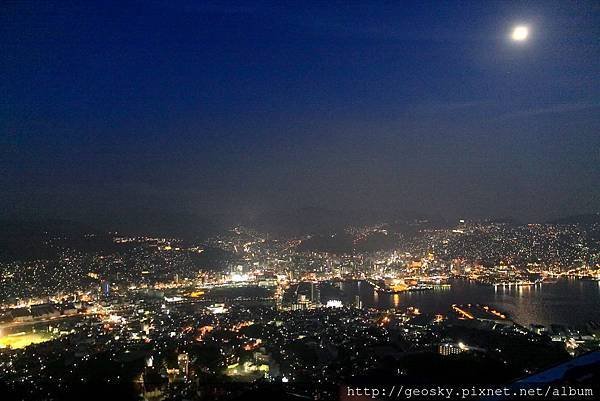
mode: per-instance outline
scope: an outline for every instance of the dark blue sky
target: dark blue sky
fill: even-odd
[[[600,210],[600,7],[597,2],[347,2],[241,3],[157,1],[124,2],[4,1],[0,7],[0,178],[2,215],[81,218],[139,208],[190,212],[202,215],[243,211],[251,213],[312,205],[336,209],[413,210],[447,216],[509,216],[532,220]],[[511,29],[522,22],[531,29],[530,39],[521,44],[509,41]]]

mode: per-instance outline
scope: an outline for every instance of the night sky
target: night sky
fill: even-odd
[[[205,216],[220,213],[260,213],[311,206],[340,210],[414,211],[448,217],[514,217],[528,222],[600,210],[600,2],[364,2],[224,3],[161,1],[126,2],[2,1],[0,13],[0,216],[25,218],[42,217],[85,219],[139,209],[187,212]],[[530,27],[529,39],[518,43],[510,39],[511,30],[520,23]]]

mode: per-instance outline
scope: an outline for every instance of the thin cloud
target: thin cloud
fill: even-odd
[[[600,107],[600,103],[568,103],[564,104],[559,104],[541,108],[537,108],[508,113],[499,117],[498,120],[507,120],[519,118],[524,118],[552,114],[559,114],[580,111],[594,109]]]
[[[460,101],[448,102],[444,103],[442,102],[436,103],[422,104],[417,106],[417,110],[435,112],[442,111],[452,111],[457,110],[474,108],[490,104],[486,101],[475,100],[477,101]]]

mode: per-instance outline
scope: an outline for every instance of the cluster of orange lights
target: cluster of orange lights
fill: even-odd
[[[462,309],[455,305],[453,305],[452,308],[461,315],[463,319],[465,318],[471,320],[475,319],[474,318],[474,316]]]
[[[203,341],[207,334],[213,331],[214,327],[210,325],[205,325],[207,326],[203,326],[197,330],[199,335],[196,337],[196,341],[200,341],[199,342]]]
[[[503,314],[493,309],[491,309],[487,306],[484,306],[484,309],[488,312],[494,315],[503,319],[506,319],[506,315]]]
[[[241,322],[233,326],[231,330],[234,331],[238,331],[242,328],[250,326],[254,324],[254,322],[252,321],[244,321],[246,322]]]
[[[244,345],[243,348],[246,351],[251,351],[257,348],[261,345],[262,341],[261,339],[257,339],[253,342],[251,342]]]
[[[460,318],[465,319],[467,319],[472,320],[476,318],[470,313],[459,307],[455,305],[452,306],[453,310],[454,310],[460,314]],[[507,319],[507,316],[493,309],[492,309],[488,306],[483,306],[482,308],[487,312],[493,315],[502,319]]]

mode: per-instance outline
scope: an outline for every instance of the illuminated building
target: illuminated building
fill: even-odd
[[[359,295],[356,295],[355,298],[354,306],[359,309],[362,308],[362,303],[361,299]]]
[[[438,353],[443,356],[455,355],[464,352],[464,349],[457,345],[450,343],[443,343],[438,346]]]
[[[189,357],[187,353],[182,353],[178,355],[178,365],[180,373],[181,374],[186,377],[188,376],[189,370]]]

